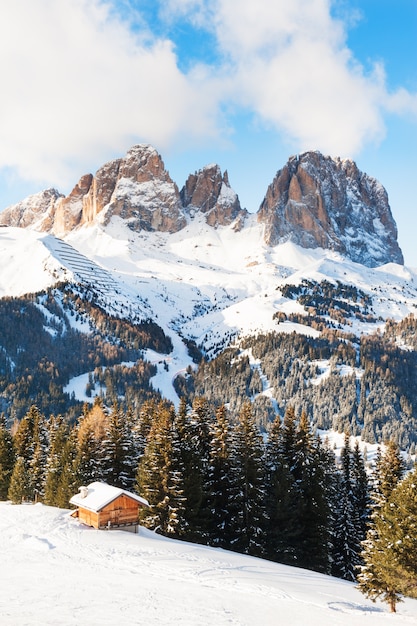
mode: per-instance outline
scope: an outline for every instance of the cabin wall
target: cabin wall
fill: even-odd
[[[79,521],[87,525],[95,528],[99,528],[99,514],[85,509],[79,508],[78,513],[78,517]]]
[[[103,508],[99,513],[99,528],[128,525],[137,525],[139,522],[139,510],[140,504],[136,501],[123,494]]]

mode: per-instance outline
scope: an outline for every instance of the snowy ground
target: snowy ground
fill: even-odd
[[[409,599],[399,605],[397,615],[390,614],[385,605],[371,603],[362,596],[353,584],[318,574],[224,551],[166,539],[142,529],[139,535],[118,531],[98,531],[83,526],[69,516],[68,511],[37,505],[16,506],[0,502],[0,625],[5,626],[80,626],[103,626],[116,624],[158,626],[276,626],[382,626],[386,624],[417,624],[417,601]]]

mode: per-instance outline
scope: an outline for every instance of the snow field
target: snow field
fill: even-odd
[[[374,626],[415,624],[417,619],[417,601],[408,599],[398,606],[398,614],[390,615],[385,605],[372,603],[364,598],[352,583],[316,573],[226,551],[168,539],[142,528],[138,535],[120,531],[100,531],[80,525],[67,511],[41,505],[13,505],[2,502],[0,506],[0,552],[3,558],[0,572],[0,623],[4,626],[78,626],[83,623],[92,626],[120,624],[159,626],[277,626]]]

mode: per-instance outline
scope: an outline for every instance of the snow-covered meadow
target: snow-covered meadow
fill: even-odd
[[[103,626],[116,624],[158,626],[288,626],[358,626],[409,625],[417,623],[417,600],[408,599],[398,605],[398,614],[390,614],[386,605],[368,601],[351,583],[319,574],[217,549],[167,539],[141,528],[138,535],[120,531],[99,531],[79,524],[67,511],[41,505],[13,505],[2,502],[0,506],[0,625],[5,626]]]

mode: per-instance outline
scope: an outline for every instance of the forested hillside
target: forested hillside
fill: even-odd
[[[172,348],[171,342],[154,322],[114,317],[95,304],[91,290],[68,284],[40,293],[17,298],[4,298],[0,300],[0,408],[9,420],[21,418],[31,404],[35,404],[48,415],[64,413],[71,417],[78,415],[83,405],[77,399],[64,392],[64,388],[72,378],[86,372],[91,372],[88,395],[94,387],[111,406],[121,395],[131,405],[148,397],[160,397],[152,388],[149,381],[155,371],[153,366],[143,360],[143,349],[150,348],[168,354]],[[123,366],[123,362],[132,362],[130,367]]]

